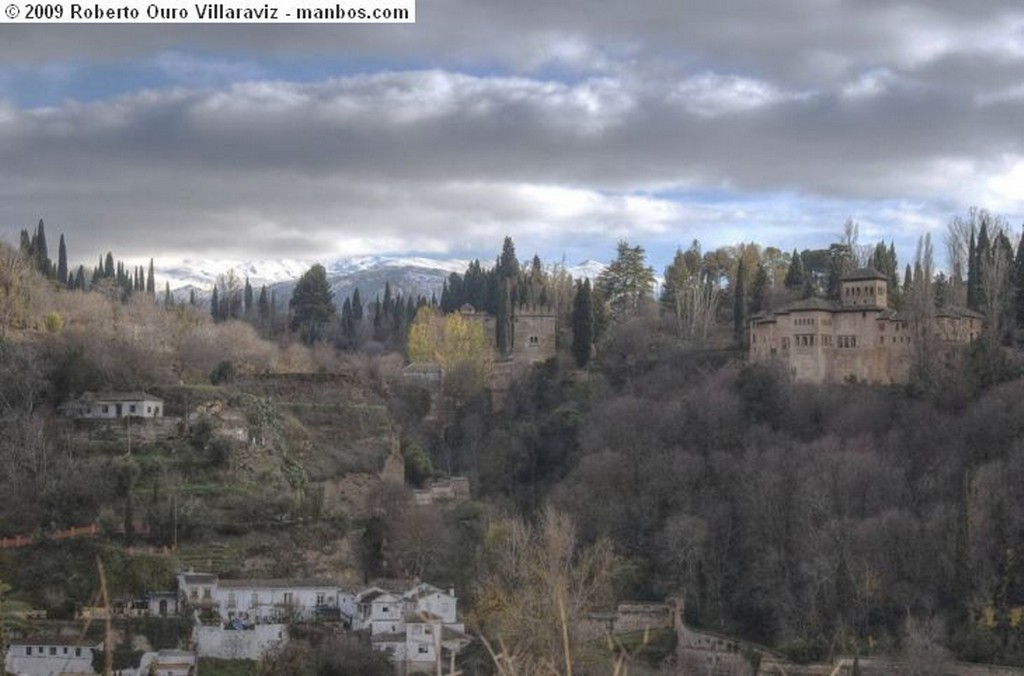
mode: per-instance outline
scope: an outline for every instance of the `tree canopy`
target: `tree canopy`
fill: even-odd
[[[292,314],[292,329],[298,331],[305,344],[311,344],[321,339],[325,328],[336,312],[336,307],[333,301],[333,294],[328,283],[324,266],[316,264],[303,274],[296,285],[289,303]]]

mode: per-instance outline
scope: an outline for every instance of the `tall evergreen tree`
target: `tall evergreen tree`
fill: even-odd
[[[218,289],[215,283],[211,296],[210,307],[210,313],[214,320],[215,321],[219,321],[220,317],[220,311],[218,297]]]
[[[84,291],[86,287],[85,276],[85,272],[84,265],[80,265],[76,274],[74,283],[75,289],[79,290]]]
[[[154,261],[152,257],[149,262],[148,273],[146,280],[146,291],[151,297],[155,297],[155,280]]]
[[[31,240],[28,232],[25,228],[20,231],[20,252],[27,257],[32,257],[33,253]]]
[[[194,288],[190,288],[189,293],[189,304],[190,306],[194,306],[196,305],[196,301],[195,290]]]
[[[257,302],[259,320],[261,327],[265,328],[269,326],[270,312],[269,302],[266,285],[264,283],[261,287]]]
[[[48,257],[48,251],[43,220],[40,219],[35,237],[33,238],[32,247],[35,260],[36,269],[42,274],[46,276],[52,276],[53,272],[52,267],[52,263]]]
[[[497,347],[502,354],[508,354],[514,346],[513,321],[514,309],[516,301],[516,283],[520,272],[520,268],[512,238],[506,235],[503,242],[502,251],[496,265],[496,278],[495,291],[497,295],[496,300],[496,341]]]
[[[967,304],[968,308],[977,311],[980,304],[980,267],[977,254],[977,247],[973,227],[970,232],[968,251],[967,294]]]
[[[168,308],[174,306],[174,300],[169,285],[169,281],[165,281],[164,306]]]
[[[105,258],[104,263],[103,272],[104,270],[104,276],[108,278],[115,278],[115,269],[114,260],[111,252],[108,251]]]
[[[341,318],[342,334],[345,341],[346,347],[350,347],[354,344],[355,334],[355,326],[353,316],[351,298],[346,298],[342,307]]]
[[[594,340],[594,311],[591,286],[588,278],[581,282],[577,281],[572,315],[573,335],[572,351],[578,366],[582,367],[586,366],[590,359]]]
[[[1018,329],[1024,328],[1024,233],[1020,240],[1015,254],[1014,269],[1015,309],[1016,325]]]
[[[254,298],[253,297],[253,290],[248,277],[246,275],[243,294],[243,311],[245,316],[250,316],[252,310]]]
[[[65,235],[61,234],[59,242],[58,262],[57,271],[57,279],[61,284],[66,285],[68,284],[68,272],[67,253],[64,236]]]
[[[314,264],[297,282],[288,306],[292,312],[292,329],[298,331],[305,344],[311,344],[320,340],[329,321],[336,314],[336,305],[332,302],[333,294],[327,280],[326,271],[322,265]]]
[[[794,249],[790,260],[790,264],[784,282],[784,286],[791,291],[796,291],[802,289],[805,284],[805,274],[802,259],[796,249]]]
[[[607,303],[613,315],[619,316],[636,313],[652,294],[654,282],[654,270],[646,264],[646,255],[643,246],[630,247],[627,241],[621,239],[617,245],[617,256],[598,277],[595,289],[604,303]]]
[[[747,309],[746,296],[746,268],[744,259],[741,256],[739,262],[737,269],[733,292],[733,307],[734,337],[737,343],[742,344],[744,338]]]
[[[768,295],[770,283],[765,265],[759,264],[752,284],[749,311],[752,314],[761,312],[767,309],[768,301]]]
[[[352,299],[352,318],[354,323],[358,326],[363,321],[363,305],[359,288],[357,286],[353,292],[351,299]]]

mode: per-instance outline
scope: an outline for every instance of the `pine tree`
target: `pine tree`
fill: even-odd
[[[613,315],[618,316],[636,313],[652,294],[654,282],[654,270],[646,264],[646,256],[644,248],[640,246],[630,247],[627,241],[621,239],[617,245],[617,256],[598,277],[595,290],[603,301],[607,304]]]
[[[65,235],[61,234],[59,244],[57,274],[57,281],[66,286],[68,283],[68,271],[67,254],[64,236]]]
[[[148,271],[148,275],[146,279],[146,291],[151,297],[155,297],[155,281],[154,260],[151,258],[149,262]]]
[[[586,366],[591,356],[594,337],[594,312],[591,287],[589,279],[585,279],[582,283],[577,282],[572,316],[573,336],[572,351],[577,364],[581,368]]]
[[[194,288],[190,288],[189,293],[189,304],[190,306],[194,306],[196,305],[196,301],[195,290]]]
[[[336,312],[336,305],[332,302],[333,294],[327,280],[326,271],[322,265],[314,264],[297,282],[288,306],[293,314],[292,329],[297,330],[306,345],[319,341],[327,324]]]
[[[107,278],[115,278],[115,269],[114,260],[111,252],[107,252],[104,264],[104,276]]]
[[[76,274],[74,284],[74,289],[84,291],[86,286],[85,277],[85,272],[84,265],[80,265]]]

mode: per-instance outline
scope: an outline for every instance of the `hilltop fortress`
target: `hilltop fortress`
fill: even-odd
[[[840,282],[840,301],[811,298],[795,302],[776,310],[755,315],[750,320],[749,358],[751,362],[781,361],[797,382],[823,383],[858,381],[885,384],[907,383],[916,353],[914,341],[919,340],[924,330],[936,349],[945,356],[975,340],[982,332],[982,316],[972,310],[949,308],[937,311],[927,327],[917,327],[914,320],[905,314],[889,308],[886,276],[872,268],[862,268],[844,275]]]

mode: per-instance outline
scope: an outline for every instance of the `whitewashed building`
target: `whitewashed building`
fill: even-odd
[[[310,620],[319,618],[340,620],[339,599],[343,594],[335,583],[323,580],[264,579],[223,580],[212,574],[188,572],[178,575],[180,601],[205,614],[217,617],[222,621],[242,626],[293,619]]]
[[[29,639],[12,639],[8,646],[5,662],[5,668],[8,673],[20,676],[56,676],[60,674],[94,674],[92,664],[94,651],[102,649],[102,644],[91,646],[83,646],[79,644],[76,637],[38,637]]]
[[[127,417],[150,418],[162,418],[164,411],[164,400],[141,391],[136,392],[109,392],[99,393],[85,392],[77,399],[64,404],[59,408],[63,414],[77,419],[118,419]]]

